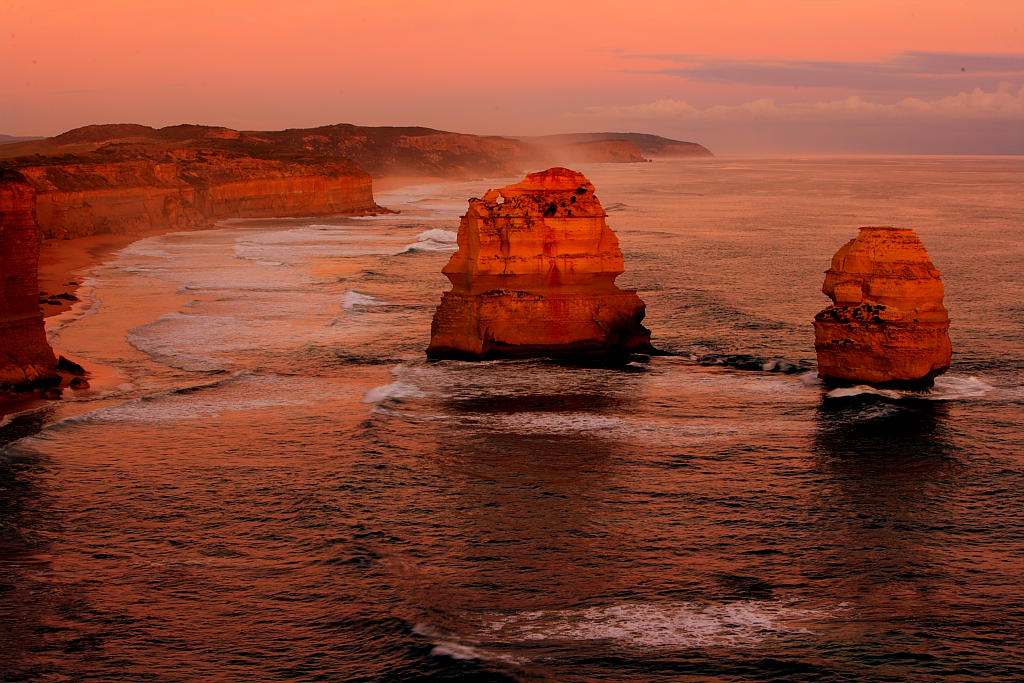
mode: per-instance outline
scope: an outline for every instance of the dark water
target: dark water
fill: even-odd
[[[536,361],[426,363],[422,356],[454,230],[465,200],[504,180],[416,188],[380,198],[404,213],[377,219],[290,220],[237,223],[221,230],[147,238],[92,273],[83,305],[51,326],[55,343],[98,368],[95,391],[5,421],[0,469],[0,681],[1024,681],[1024,433],[1024,268],[1024,160],[945,158],[711,160],[586,168],[622,241],[629,270],[619,283],[642,290],[657,345],[692,355],[741,353],[813,365],[810,319],[826,302],[818,290],[831,254],[862,225],[891,223],[916,228],[947,279],[947,303],[954,321],[955,366],[928,395],[853,390],[828,394],[812,376],[702,366],[685,357],[656,357],[621,369],[576,368]]]

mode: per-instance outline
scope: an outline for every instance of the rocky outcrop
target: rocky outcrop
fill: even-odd
[[[822,290],[834,303],[815,316],[814,325],[819,377],[832,384],[859,384],[913,388],[930,386],[935,378],[949,367],[951,359],[948,316],[943,304],[944,290],[940,272],[933,265],[923,245],[913,230],[893,227],[862,227],[857,238],[847,243],[836,253],[826,274]]]
[[[40,234],[34,211],[34,188],[17,172],[0,170],[0,388],[4,389],[32,384],[41,385],[54,378],[59,385],[60,379],[56,372],[57,359],[46,338],[42,314],[37,301],[37,272],[40,243]]]
[[[444,294],[433,319],[431,341],[426,354],[432,358],[488,359],[496,357],[618,355],[650,350],[650,332],[641,325],[646,306],[635,291],[620,290],[613,282],[624,270],[623,255],[592,185],[583,174],[563,168],[529,174],[524,181],[472,199],[458,229],[458,250],[442,271],[452,283],[452,290]]]

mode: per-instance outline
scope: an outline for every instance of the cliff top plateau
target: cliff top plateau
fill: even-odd
[[[222,127],[184,124],[158,128],[128,123],[89,125],[48,138],[0,144],[0,164],[10,167],[67,163],[80,160],[99,161],[153,158],[183,149],[285,161],[351,160],[376,177],[403,175],[442,176],[516,175],[526,168],[561,161],[608,162],[638,162],[649,156],[710,156],[710,152],[699,145],[636,133],[593,133],[527,138],[470,135],[417,127],[373,127],[339,124],[313,128],[272,131],[240,131]]]

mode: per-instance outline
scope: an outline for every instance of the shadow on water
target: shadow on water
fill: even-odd
[[[812,582],[852,607],[857,617],[845,628],[845,638],[852,644],[849,653],[878,663],[880,672],[911,677],[924,675],[933,656],[931,641],[923,629],[894,629],[881,637],[873,623],[878,620],[924,624],[940,616],[956,580],[948,566],[948,551],[937,543],[956,523],[956,501],[965,464],[948,425],[949,406],[941,402],[911,399],[892,401],[871,395],[838,400],[827,399],[817,408],[817,431],[812,447],[823,482],[810,509],[815,510],[815,537],[803,569]],[[901,652],[913,652],[920,660],[901,659]]]
[[[603,522],[602,491],[613,474],[615,457],[623,446],[606,427],[614,422],[610,416],[628,411],[629,397],[592,386],[585,391],[560,393],[526,393],[513,396],[485,396],[445,401],[443,411],[458,418],[438,434],[437,455],[451,464],[453,503],[465,512],[459,517],[458,536],[473,543],[463,560],[478,580],[491,582],[502,607],[526,608],[551,601],[564,604],[580,597],[609,591],[616,572],[600,565],[608,525]],[[468,591],[479,597],[478,589]]]
[[[946,423],[949,405],[938,401],[906,399],[901,401],[890,401],[871,395],[840,399],[827,399],[819,406],[816,419],[817,429],[813,449],[823,467],[839,472],[887,478],[915,473],[926,476],[930,471],[942,471],[958,463],[957,449],[953,447]]]
[[[50,641],[53,632],[67,630],[55,624],[52,590],[39,577],[46,574],[50,567],[49,546],[45,534],[53,529],[54,521],[48,509],[46,487],[42,480],[48,471],[47,463],[35,451],[10,443],[17,439],[38,432],[48,418],[39,411],[15,419],[4,428],[5,446],[0,449],[0,680],[34,680],[43,670],[34,654],[52,648]]]
[[[505,665],[518,660],[517,645],[486,639],[487,625],[507,614],[580,604],[593,596],[613,594],[630,586],[629,568],[615,562],[613,548],[619,547],[602,493],[613,474],[623,445],[603,425],[614,423],[614,415],[630,410],[631,393],[622,389],[620,375],[599,378],[583,370],[552,371],[543,374],[534,392],[492,393],[485,387],[441,399],[434,407],[442,416],[426,450],[433,452],[428,469],[435,486],[421,491],[411,504],[437,517],[419,521],[431,527],[430,546],[419,551],[431,557],[419,559],[416,571],[400,577],[407,598],[422,617],[417,628],[431,636],[441,654],[454,652],[482,658],[497,670],[514,671],[517,678],[530,678],[530,665]]]

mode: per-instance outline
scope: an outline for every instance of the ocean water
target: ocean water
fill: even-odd
[[[641,291],[656,345],[680,355],[640,359],[621,368],[573,367],[545,361],[426,362],[423,352],[465,199],[517,179],[499,178],[405,188],[377,198],[402,213],[380,217],[233,221],[215,230],[147,237],[90,272],[78,306],[49,325],[54,344],[97,370],[93,389],[2,421],[0,462],[0,679],[8,681],[637,681],[1024,681],[1024,304],[1024,158],[715,158],[582,167],[597,187],[627,258],[620,285]],[[819,288],[831,255],[864,224],[915,227],[945,277],[955,353],[953,366],[930,393],[827,389],[814,381],[811,318],[827,303]],[[714,362],[748,353],[753,371]]]

